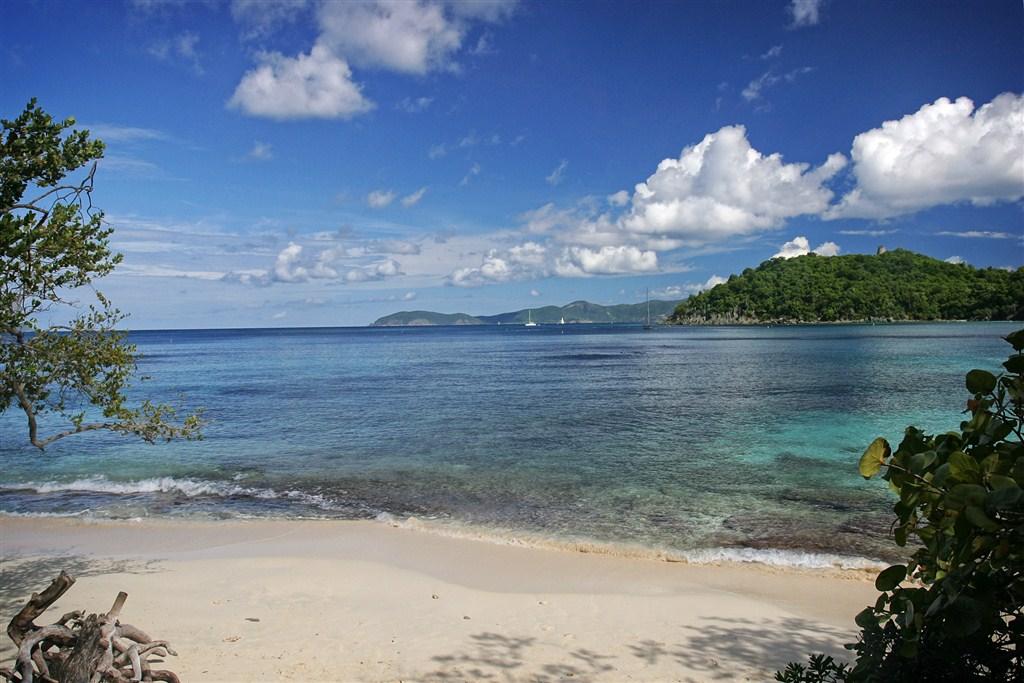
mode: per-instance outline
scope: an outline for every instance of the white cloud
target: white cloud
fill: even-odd
[[[92,137],[100,139],[107,143],[116,142],[131,143],[147,141],[164,141],[169,140],[170,136],[159,130],[148,128],[99,123],[89,125],[83,124],[77,125],[76,129],[86,129],[90,131]]]
[[[839,230],[838,233],[843,235],[858,236],[880,236],[897,233],[897,230],[893,229],[848,229],[846,230]]]
[[[770,48],[764,53],[760,55],[760,60],[766,60],[778,57],[782,53],[783,47],[780,43],[779,45],[775,45]]]
[[[964,96],[953,102],[944,97],[897,121],[885,121],[881,127],[857,135],[852,144],[853,171],[858,185],[825,214],[825,218],[857,217],[864,218],[886,218],[935,206],[965,201],[978,205],[987,205],[1000,201],[1015,201],[1024,196],[1024,96],[1005,92],[975,111],[973,102]]]
[[[139,265],[123,263],[116,270],[117,275],[121,276],[142,277],[160,277],[193,279],[214,281],[222,279],[226,273],[218,271],[207,271],[185,270],[170,266],[158,265]]]
[[[556,186],[562,182],[566,170],[568,166],[568,160],[562,159],[558,165],[545,179],[549,185]]]
[[[448,153],[447,144],[441,143],[432,146],[428,151],[428,157],[431,159],[435,159],[440,158],[444,156]]]
[[[428,187],[421,187],[421,188],[401,199],[401,204],[405,207],[411,207],[419,203],[427,191]]]
[[[405,97],[395,106],[400,110],[409,113],[416,113],[424,111],[431,105],[434,100],[432,97],[420,96],[422,97],[413,98]]]
[[[712,288],[720,284],[727,282],[727,278],[716,275],[712,275],[705,282],[689,283],[678,285],[673,285],[651,291],[650,295],[655,298],[664,299],[681,299],[701,292]]]
[[[807,238],[803,236],[798,236],[792,240],[783,244],[779,252],[773,255],[771,258],[778,258],[787,259],[812,253],[822,256],[834,256],[839,254],[840,248],[835,242],[827,241],[812,250]]]
[[[541,292],[536,289],[531,289],[529,293],[531,297],[537,297],[541,296]]]
[[[1006,232],[970,230],[961,232],[943,231],[936,233],[942,236],[952,236],[964,238],[1002,239],[1012,239],[1016,237],[1021,237],[1021,235],[1015,235]]]
[[[294,58],[286,57],[278,53],[263,53],[260,57],[261,64],[244,75],[228,104],[250,115],[282,120],[301,118],[348,118],[370,111],[374,105],[362,95],[361,86],[351,81],[351,72],[346,62],[336,57],[324,45],[316,44],[309,54],[301,54]]]
[[[820,10],[821,0],[792,0],[788,10],[792,19],[791,26],[795,28],[815,25],[819,23],[820,19]]]
[[[628,192],[623,189],[607,196],[606,199],[611,206],[624,206],[629,202],[630,196]]]
[[[785,164],[779,154],[765,156],[750,146],[744,126],[728,126],[708,135],[698,144],[685,148],[678,159],[664,159],[646,182],[637,185],[628,214],[622,220],[622,225],[629,233],[673,238],[690,245],[699,245],[779,227],[788,218],[805,214],[817,214],[827,209],[833,193],[822,185],[845,165],[845,158],[838,154],[831,155],[823,165],[813,169],[805,163]]]
[[[554,272],[558,275],[569,277],[581,277],[593,275],[624,274],[632,273],[653,272],[658,270],[657,253],[652,250],[642,250],[634,246],[622,245],[618,246],[605,246],[596,250],[585,247],[574,246],[565,248],[554,264]]]
[[[964,259],[959,256],[954,255],[944,259],[945,262],[953,264],[963,264],[965,263]]]
[[[313,280],[329,280],[347,283],[356,283],[380,280],[402,274],[401,265],[393,258],[385,258],[367,263],[363,257],[375,252],[371,249],[352,249],[341,246],[325,249],[313,254],[306,252],[304,246],[295,242],[290,243],[276,255],[273,266],[268,270],[232,271],[222,275],[221,280],[249,285],[266,286],[276,283],[303,283]],[[354,264],[353,259],[362,259]]]
[[[247,158],[253,160],[269,160],[273,158],[273,153],[272,146],[268,143],[259,141],[255,141],[253,146],[247,154]]]
[[[367,196],[367,204],[373,208],[381,208],[386,207],[391,204],[396,197],[396,192],[389,190],[373,190]]]
[[[460,186],[464,186],[468,185],[471,179],[476,176],[480,174],[482,170],[480,164],[474,162],[470,168],[467,173],[459,183]]]
[[[200,39],[199,35],[190,31],[186,31],[178,35],[168,39],[159,40],[148,47],[149,54],[162,61],[171,61],[179,59],[190,64],[197,74],[203,74],[204,70],[201,63],[199,54],[196,48]]]
[[[456,69],[452,57],[461,48],[472,21],[495,22],[507,16],[515,6],[515,2],[497,2],[443,3],[430,0],[377,0],[365,2],[331,2],[321,4],[318,13],[322,41],[360,66],[383,68],[406,73],[421,74],[440,69]]]
[[[235,21],[243,27],[242,39],[251,40],[264,38],[272,34],[281,26],[292,23],[303,14],[310,4],[307,0],[231,0],[231,14]]]
[[[401,297],[403,301],[412,301],[417,297],[417,293],[414,291],[408,291]]]
[[[794,83],[799,76],[812,72],[814,68],[805,66],[794,69],[782,74],[777,74],[772,70],[767,71],[759,77],[751,81],[744,89],[741,94],[746,101],[753,102],[762,99],[765,92],[781,82]]]

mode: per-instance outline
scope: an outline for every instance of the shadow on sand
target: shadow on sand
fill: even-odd
[[[103,558],[70,555],[24,558],[0,557],[0,628],[6,629],[6,625],[22,608],[33,592],[41,592],[63,570],[76,579],[117,573],[146,574],[159,572],[157,561],[118,560]],[[75,601],[73,586],[53,607],[59,609],[61,605],[68,605],[67,611],[76,608],[83,608],[89,611],[100,611],[103,606],[78,605]],[[0,663],[12,660],[17,652],[5,633],[0,632]]]
[[[799,618],[792,617],[776,620],[706,618],[700,626],[683,626],[677,642],[669,643],[653,640],[617,644],[602,654],[586,648],[561,650],[553,643],[534,638],[484,632],[472,635],[462,651],[436,656],[437,669],[415,679],[432,682],[475,681],[552,683],[559,681],[594,683],[601,681],[637,680],[680,681],[691,683],[710,681],[768,680],[789,661],[803,661],[810,652],[821,652],[842,658],[848,657],[842,645],[851,639],[850,633]]]

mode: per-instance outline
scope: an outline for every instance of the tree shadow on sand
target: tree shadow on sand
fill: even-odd
[[[671,680],[689,683],[736,680],[768,680],[789,661],[802,661],[810,652],[824,652],[844,659],[843,643],[852,639],[850,632],[794,617],[779,619],[703,618],[701,625],[684,627],[677,642],[663,642],[651,639],[616,645],[613,652],[598,653],[586,648],[578,648],[551,655],[551,645],[534,638],[484,632],[472,635],[461,651],[433,657],[437,669],[414,679],[431,682],[472,681],[553,683],[558,680],[591,683],[618,681],[627,678],[635,680]],[[535,650],[544,647],[544,654]]]
[[[633,655],[650,666],[657,665],[662,658],[671,658],[682,670],[699,673],[699,678],[682,678],[686,681],[731,680],[740,678],[737,672],[754,670],[768,678],[791,661],[803,661],[809,653],[823,652],[843,660],[850,655],[842,646],[854,638],[851,632],[795,617],[774,620],[770,619],[725,618],[707,617],[700,626],[683,626],[686,634],[681,642],[671,645],[649,639],[628,647]]]
[[[0,557],[0,626],[4,627],[21,609],[33,593],[42,591],[63,570],[76,579],[118,573],[143,574],[156,573],[160,571],[157,560],[143,561],[124,559],[118,560],[74,555],[21,558]],[[12,643],[4,636],[0,635],[0,663],[13,658],[16,653]],[[61,605],[68,605],[64,612],[80,607],[86,608],[91,606],[75,605],[74,588],[50,609],[61,612]],[[88,611],[95,611],[101,607],[97,607]]]

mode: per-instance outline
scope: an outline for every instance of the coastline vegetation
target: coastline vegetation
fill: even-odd
[[[13,406],[25,413],[29,443],[41,450],[58,439],[84,432],[102,430],[135,435],[149,443],[176,438],[199,438],[202,421],[198,412],[177,423],[175,407],[146,401],[137,407],[130,407],[126,393],[136,368],[136,350],[116,328],[125,318],[93,284],[94,280],[111,273],[123,258],[109,248],[112,229],[91,202],[97,162],[104,155],[104,142],[90,138],[88,130],[73,130],[75,119],[55,120],[31,99],[17,119],[0,121],[0,369],[0,414]],[[39,319],[56,311],[66,311],[75,316],[64,325],[43,325]],[[41,432],[58,419],[66,424],[43,436]],[[83,307],[78,297],[91,294],[94,301]],[[79,181],[68,180],[68,174],[85,172]]]
[[[788,259],[775,258],[733,276],[726,282],[681,302],[667,322],[678,324],[741,324],[886,321],[985,320],[1024,320],[1024,269],[1007,270],[950,263],[902,249],[897,249],[875,255],[856,254],[824,257],[813,253]]]
[[[775,678],[786,683],[925,681],[960,683],[971,681],[1021,681],[1024,675],[1024,498],[1024,328],[1005,338],[1014,348],[999,377],[978,368],[966,374],[967,416],[956,431],[932,435],[910,426],[895,451],[883,437],[873,441],[860,459],[859,471],[866,479],[881,474],[899,498],[894,505],[893,535],[898,546],[918,545],[906,563],[889,566],[876,577],[877,601],[855,616],[861,630],[858,642],[846,647],[857,654],[852,668],[823,655],[812,656],[807,666],[792,663]]]

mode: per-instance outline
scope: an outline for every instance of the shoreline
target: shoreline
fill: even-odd
[[[871,572],[823,571],[726,563],[705,565],[492,543],[368,521],[168,520],[118,521],[0,516],[0,606],[6,619],[64,567],[79,581],[39,622],[74,607],[102,611],[120,589],[130,593],[123,619],[171,642],[181,655],[166,662],[184,680],[253,680],[258,678],[363,681],[420,680],[476,680],[489,676],[503,680],[680,681],[727,677],[764,681],[787,662],[820,650],[839,657],[857,632],[852,617],[875,598]],[[0,661],[10,660],[13,650],[6,640],[0,648]]]
[[[824,573],[833,572],[838,575],[866,573],[873,576],[891,563],[883,559],[792,547],[715,546],[684,548],[599,539],[583,536],[561,536],[535,531],[470,524],[450,519],[442,520],[412,516],[402,517],[383,512],[372,518],[297,516],[234,516],[223,518],[196,516],[103,517],[79,513],[16,513],[0,511],[0,525],[5,519],[20,520],[65,520],[86,525],[131,525],[154,523],[211,525],[239,523],[355,523],[387,526],[433,536],[495,545],[547,551],[628,558],[640,560],[702,566],[737,565]]]

